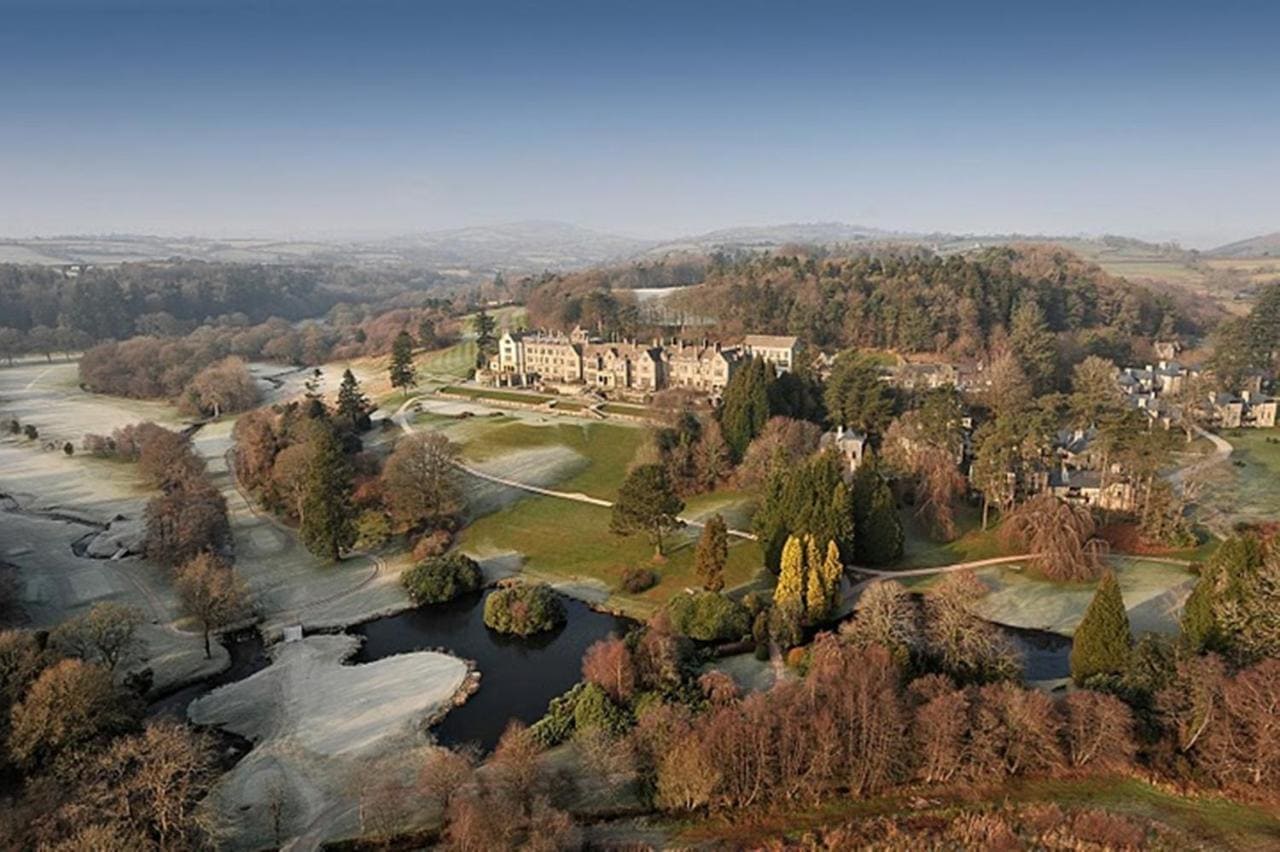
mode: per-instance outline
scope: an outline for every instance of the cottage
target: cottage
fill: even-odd
[[[854,430],[848,430],[841,426],[822,435],[819,442],[820,449],[834,448],[841,460],[846,480],[850,480],[864,459],[868,446],[868,440],[866,436]]]

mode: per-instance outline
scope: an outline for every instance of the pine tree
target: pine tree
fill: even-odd
[[[880,565],[892,562],[902,556],[904,537],[902,525],[891,490],[871,459],[866,459],[855,474],[852,499],[855,535],[854,542],[854,558],[859,564]]]
[[[369,401],[360,389],[359,383],[350,369],[345,369],[337,396],[337,413],[339,420],[343,421],[349,428],[360,431],[366,431],[370,425],[369,411],[370,407]]]
[[[678,528],[682,523],[678,516],[685,506],[675,493],[664,468],[656,463],[635,467],[624,480],[612,509],[610,529],[614,534],[625,536],[637,532],[646,532],[655,544],[655,557],[663,556],[663,537],[666,532]]]
[[[728,545],[727,526],[722,516],[716,513],[707,521],[697,543],[694,558],[694,565],[697,576],[702,580],[704,589],[711,591],[720,591],[724,585],[723,571],[728,558]]]
[[[1022,369],[1030,383],[1035,394],[1041,394],[1051,389],[1054,383],[1057,359],[1054,335],[1049,329],[1042,309],[1034,297],[1026,297],[1019,304],[1012,316],[1010,327],[1010,346]]]
[[[823,599],[821,609],[815,612],[811,606],[810,616],[814,621],[822,620],[832,615],[839,600],[840,592],[840,584],[844,571],[844,566],[837,543],[833,540],[828,542],[825,554],[822,559],[811,566],[812,572],[823,591]]]
[[[309,552],[334,562],[339,559],[343,550],[352,546],[356,536],[352,499],[351,472],[340,443],[331,427],[317,428],[313,439],[316,443],[315,451],[306,481],[303,519],[298,532]]]
[[[769,399],[769,374],[767,364],[758,356],[737,369],[726,386],[720,414],[720,422],[724,437],[735,460],[740,460],[751,442],[762,431],[770,416]]]
[[[417,382],[416,372],[412,361],[413,341],[408,332],[402,330],[393,341],[389,371],[390,383],[393,388],[401,389],[407,394],[408,388],[416,386]]]
[[[473,329],[476,335],[477,353],[477,366],[484,366],[492,355],[496,354],[498,349],[496,334],[496,320],[482,307],[473,319]]]
[[[823,552],[813,535],[806,535],[804,540],[805,550],[805,612],[807,621],[813,623],[825,617],[827,613],[829,600],[828,591],[821,572],[823,561]]]
[[[1132,642],[1129,622],[1115,573],[1108,570],[1100,580],[1094,596],[1074,635],[1070,657],[1070,669],[1073,680],[1079,687],[1094,675],[1114,675],[1122,673],[1127,666]]]
[[[805,574],[806,562],[803,544],[796,536],[788,536],[782,551],[779,578],[774,591],[774,603],[779,609],[799,615],[803,614],[805,607]]]

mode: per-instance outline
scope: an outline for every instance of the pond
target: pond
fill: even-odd
[[[997,628],[1012,642],[1023,663],[1023,678],[1028,681],[1043,681],[1063,679],[1070,676],[1069,657],[1072,645],[1072,638],[1051,632],[996,624]]]
[[[577,600],[563,599],[568,619],[564,628],[524,639],[493,632],[483,624],[483,600],[490,592],[477,592],[446,604],[420,607],[351,628],[347,632],[366,639],[352,662],[369,662],[394,654],[439,648],[474,662],[481,675],[480,689],[462,706],[454,709],[432,730],[443,745],[474,743],[491,750],[512,718],[532,723],[544,715],[549,701],[581,679],[581,659],[589,645],[612,634],[623,635],[636,624],[628,619],[598,612]]]

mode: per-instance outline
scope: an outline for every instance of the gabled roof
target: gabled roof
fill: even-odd
[[[748,347],[771,348],[794,348],[798,343],[798,338],[794,336],[776,335],[758,335],[753,334],[745,336],[744,341]]]

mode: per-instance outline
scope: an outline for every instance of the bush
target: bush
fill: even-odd
[[[25,437],[31,440],[35,440],[39,437],[37,428],[34,425],[28,424],[23,427],[23,433]]]
[[[377,510],[366,510],[359,515],[356,522],[356,547],[364,549],[377,549],[385,545],[391,535],[391,521],[385,513]]]
[[[593,729],[598,729],[612,735],[618,735],[624,733],[631,723],[626,711],[615,704],[602,688],[595,684],[588,683],[579,694],[574,707],[573,715],[575,731],[581,732]]]
[[[74,445],[70,442],[65,442],[62,449],[65,455],[70,456],[74,455]]]
[[[690,638],[701,641],[722,641],[739,639],[749,631],[751,620],[746,608],[721,593],[703,591],[676,596],[667,604],[667,612],[673,629]]]
[[[576,706],[579,698],[586,687],[586,683],[578,682],[566,692],[549,701],[547,713],[529,728],[530,733],[543,748],[550,748],[563,743],[568,740],[574,731]]]
[[[452,536],[447,530],[437,529],[420,537],[415,543],[412,554],[415,561],[421,561],[444,554],[448,549],[452,540]]]
[[[623,591],[632,594],[639,594],[651,588],[657,584],[659,578],[655,572],[647,568],[634,566],[623,569],[621,576],[620,586]]]
[[[21,432],[21,426],[18,420],[14,419],[10,419],[8,422],[8,430],[10,434],[16,435]]]
[[[521,583],[503,587],[493,592],[485,601],[484,620],[487,627],[499,632],[527,636],[557,628],[565,622],[566,615],[563,603],[550,587],[542,583],[528,584]]]
[[[462,553],[455,552],[447,555],[425,560],[402,573],[401,581],[409,595],[416,604],[443,603],[454,599],[460,595],[478,590],[484,581],[477,562]],[[488,621],[488,609],[486,605],[486,624]]]

